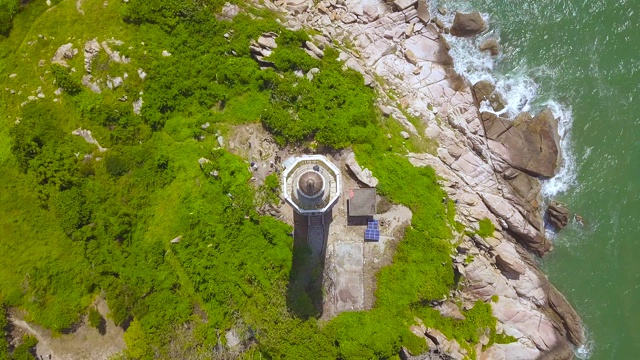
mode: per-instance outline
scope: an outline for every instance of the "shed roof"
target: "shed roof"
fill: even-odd
[[[372,216],[376,214],[376,192],[375,188],[364,188],[360,189],[353,189],[349,190],[349,203],[348,212],[349,216]]]

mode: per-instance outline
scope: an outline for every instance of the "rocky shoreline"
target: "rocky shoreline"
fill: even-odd
[[[498,112],[504,101],[490,83],[469,84],[454,71],[448,45],[443,34],[470,37],[485,31],[487,27],[479,14],[457,14],[452,27],[446,28],[440,18],[447,10],[439,8],[435,15],[430,13],[428,3],[413,0],[324,0],[317,2],[306,0],[265,1],[255,6],[268,8],[283,14],[286,26],[293,29],[310,28],[320,32],[307,47],[317,56],[332,42],[341,44],[340,58],[346,66],[362,73],[366,84],[379,90],[379,106],[383,115],[395,118],[406,128],[405,135],[437,140],[437,153],[409,154],[409,160],[416,166],[432,166],[441,178],[444,189],[457,204],[457,219],[467,227],[477,229],[480,219],[489,218],[497,230],[492,237],[462,236],[453,264],[463,277],[462,289],[451,292],[451,298],[462,301],[464,307],[469,307],[477,300],[490,301],[494,315],[498,321],[498,332],[517,338],[517,343],[491,345],[483,351],[480,343],[475,353],[479,359],[572,359],[575,348],[585,342],[583,326],[578,315],[537,266],[535,256],[542,256],[552,249],[552,243],[545,237],[540,179],[554,176],[562,164],[556,120],[548,109],[534,116],[524,112],[511,119],[502,118],[491,112],[480,111],[488,105]],[[450,358],[461,358],[460,346],[443,345],[431,331],[417,326],[412,329]],[[482,43],[481,48],[494,55],[500,50],[496,40]],[[425,131],[419,131],[406,116],[422,119]]]

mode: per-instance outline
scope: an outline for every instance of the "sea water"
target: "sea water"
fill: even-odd
[[[437,6],[443,6],[448,12],[443,21],[450,24],[455,11],[480,11],[489,25],[489,32],[474,39],[462,39],[448,36],[457,71],[473,82],[485,79],[494,82],[509,103],[501,115],[512,116],[521,111],[536,113],[549,106],[559,121],[564,162],[558,176],[544,182],[542,191],[546,202],[553,198],[567,203],[572,213],[582,215],[584,224],[572,220],[567,228],[558,233],[549,233],[556,249],[540,262],[548,277],[570,301],[584,320],[588,342],[576,350],[576,356],[585,359],[640,359],[640,0],[432,0],[431,11],[435,15]],[[478,44],[488,37],[496,37],[502,46],[502,52],[496,59],[477,50]]]

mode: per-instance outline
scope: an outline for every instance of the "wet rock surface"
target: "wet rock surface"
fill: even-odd
[[[466,13],[462,13],[456,12],[454,19],[453,24],[450,29],[451,35],[462,37],[469,37],[477,35],[481,33],[487,29],[487,26],[479,12]]]

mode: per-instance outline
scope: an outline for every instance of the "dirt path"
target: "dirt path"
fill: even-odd
[[[92,327],[87,324],[86,319],[83,320],[82,324],[73,334],[54,336],[51,331],[34,324],[31,324],[21,319],[19,314],[15,313],[10,315],[8,319],[15,327],[34,336],[38,341],[36,348],[36,354],[46,360],[50,354],[52,360],[73,360],[80,359],[105,360],[109,358],[113,355],[122,351],[125,347],[123,336],[124,332],[123,329],[115,325],[111,319],[105,317],[108,312],[108,308],[104,299],[99,299],[95,304],[98,310],[105,319],[104,328],[104,334],[100,334],[99,330]]]

